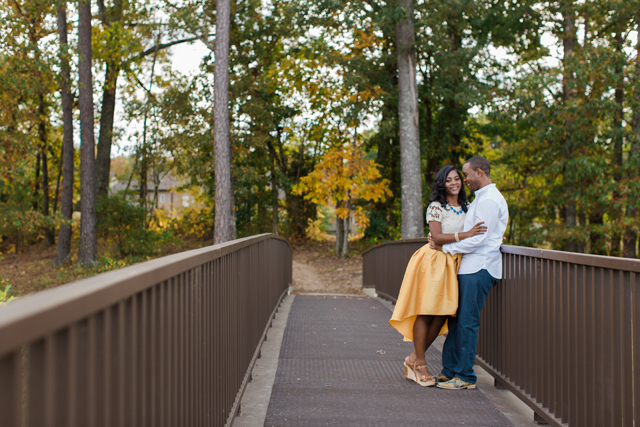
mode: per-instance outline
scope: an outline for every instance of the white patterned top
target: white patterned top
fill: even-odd
[[[427,222],[435,221],[441,223],[441,229],[443,234],[451,234],[464,231],[464,225],[466,214],[465,212],[457,213],[453,210],[445,206],[443,207],[439,201],[433,201],[428,207],[426,217]],[[463,208],[453,208],[459,212]]]

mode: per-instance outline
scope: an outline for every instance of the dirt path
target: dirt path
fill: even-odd
[[[293,263],[293,285],[295,293],[333,293],[360,294],[362,286],[362,256],[351,255],[346,259],[340,259],[331,253],[331,246],[327,244],[314,244],[316,245],[294,246]]]

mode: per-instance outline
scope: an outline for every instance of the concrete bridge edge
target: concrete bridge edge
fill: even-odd
[[[278,366],[279,356],[285,329],[295,295],[289,294],[283,299],[280,307],[273,320],[272,326],[267,334],[267,340],[262,344],[261,357],[257,360],[252,373],[252,379],[247,386],[242,399],[239,413],[231,425],[233,427],[263,427],[265,421]]]

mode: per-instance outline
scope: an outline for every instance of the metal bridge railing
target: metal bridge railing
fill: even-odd
[[[287,240],[267,234],[247,238],[161,258],[21,298],[0,308],[0,400],[2,407],[1,426],[220,426],[231,423],[238,409],[241,397],[273,317],[291,282],[292,252]]]
[[[511,246],[502,246],[504,277],[490,293],[482,313],[477,362],[534,410],[538,416],[554,426],[640,426],[640,260],[635,260]],[[380,244],[365,253],[363,259],[364,286],[375,287],[379,294],[393,300],[397,297],[407,263],[414,251],[427,242],[425,238]]]

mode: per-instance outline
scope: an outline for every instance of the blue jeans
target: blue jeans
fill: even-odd
[[[449,378],[458,377],[466,382],[477,383],[477,377],[473,369],[477,350],[478,332],[480,325],[480,312],[486,300],[489,291],[497,284],[497,280],[490,275],[487,270],[483,269],[475,273],[458,275],[459,297],[459,304],[457,317],[448,317],[449,331],[444,344],[442,358],[443,367],[442,374]]]

